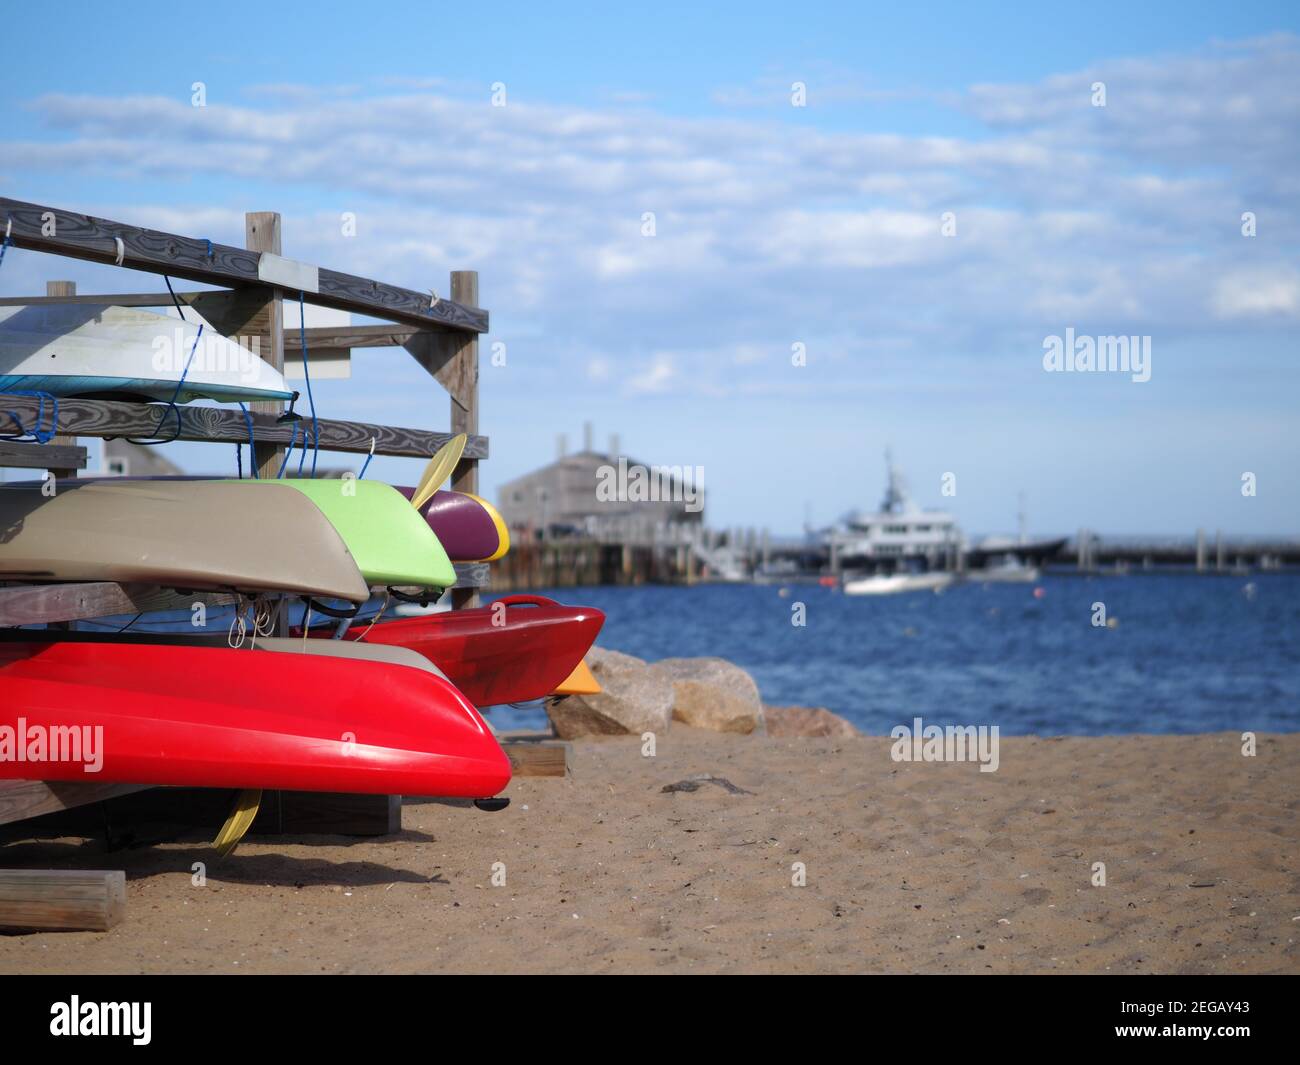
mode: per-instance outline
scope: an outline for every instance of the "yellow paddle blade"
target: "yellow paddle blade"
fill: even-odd
[[[262,794],[260,789],[242,790],[237,797],[231,813],[214,840],[214,846],[219,856],[224,857],[232,852],[250,828],[257,814]]]
[[[594,675],[584,661],[580,661],[568,677],[558,685],[552,694],[559,695],[594,694],[600,693],[602,689]]]
[[[467,442],[467,434],[459,434],[446,443],[431,459],[412,496],[411,503],[419,511],[424,505],[450,476],[460,459]]]

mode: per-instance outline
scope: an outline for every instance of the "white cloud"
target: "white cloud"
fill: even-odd
[[[1220,279],[1214,290],[1214,310],[1221,318],[1264,317],[1277,315],[1293,317],[1300,315],[1300,275],[1293,270],[1281,270],[1276,272],[1253,271],[1233,274]]]
[[[667,393],[676,380],[677,374],[673,357],[666,353],[659,353],[654,356],[646,369],[627,380],[625,391],[628,396],[638,396]]]
[[[625,387],[637,395],[685,387],[680,364],[698,395],[733,390],[737,353],[786,349],[797,338],[835,367],[835,388],[875,381],[883,366],[920,368],[938,352],[979,381],[988,356],[1071,323],[1104,334],[1141,322],[1144,332],[1172,335],[1211,329],[1266,330],[1296,311],[1296,283],[1285,253],[1300,240],[1299,44],[1285,36],[1180,55],[1109,62],[1023,85],[978,86],[948,99],[985,128],[971,138],[830,129],[763,116],[685,118],[625,107],[576,109],[518,101],[494,109],[486,94],[430,80],[387,79],[377,93],[289,87],[236,104],[217,98],[197,109],[185,97],[50,95],[30,102],[50,135],[0,142],[0,158],[29,185],[53,172],[174,187],[171,206],[88,202],[66,206],[184,233],[242,243],[242,209],[268,207],[268,191],[282,190],[287,254],[418,288],[445,288],[448,268],[476,266],[496,334],[510,343],[515,328],[547,339],[544,362],[551,372],[599,388],[606,352],[638,370]],[[850,71],[812,70],[809,91],[849,99],[892,89],[857,82]],[[257,181],[258,203],[235,203],[228,190],[208,202],[190,189],[196,173],[226,190]],[[782,387],[784,361],[747,362],[746,388]],[[1241,211],[1257,211],[1261,236],[1249,242],[1238,233]],[[1094,79],[1108,84],[1108,107],[1092,108],[1088,96]],[[337,217],[355,211],[359,235],[342,238]],[[642,212],[656,212],[657,236],[640,236]],[[766,75],[763,90],[789,89],[786,72]],[[955,213],[957,236],[942,236],[940,216]],[[511,382],[526,377],[512,344]]]

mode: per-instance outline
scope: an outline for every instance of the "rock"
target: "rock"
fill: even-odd
[[[586,662],[603,689],[601,693],[548,700],[546,710],[557,735],[564,739],[574,739],[592,735],[640,735],[646,732],[663,733],[670,727],[673,707],[673,686],[659,670],[632,656],[600,648],[591,648],[586,657]]]
[[[717,731],[747,734],[764,730],[764,712],[757,685],[749,674],[738,666],[719,658],[672,658],[659,661],[651,667],[670,679],[674,695],[673,719],[691,726]]]
[[[768,736],[780,738],[801,737],[808,738],[831,737],[839,738],[857,736],[858,732],[846,719],[824,708],[798,707],[765,707]]]
[[[599,676],[602,670],[608,669],[613,670],[634,666],[646,666],[648,662],[634,656],[612,650],[592,646],[585,657],[585,662],[592,671]]]

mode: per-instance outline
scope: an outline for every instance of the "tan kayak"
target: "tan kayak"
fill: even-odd
[[[259,637],[249,641],[249,645],[257,649],[285,653],[296,653],[370,661],[384,664],[405,666],[433,673],[446,680],[446,674],[423,655],[408,648],[378,644],[359,643],[354,641],[327,639],[311,639],[305,640],[301,637]]]
[[[36,487],[0,486],[0,579],[27,581],[108,581],[152,584],[170,588],[259,592],[293,592],[360,603],[369,597],[367,584],[335,527],[309,498],[289,487],[232,481],[103,481],[80,484],[62,482],[52,498]]]

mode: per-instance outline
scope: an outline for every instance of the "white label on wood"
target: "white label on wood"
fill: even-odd
[[[268,252],[262,252],[259,258],[258,269],[258,277],[262,281],[282,286],[292,290],[314,293],[319,293],[318,266],[287,259]]]

